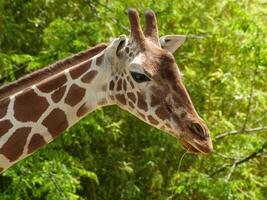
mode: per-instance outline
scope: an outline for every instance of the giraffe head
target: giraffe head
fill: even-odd
[[[195,110],[187,91],[182,82],[178,67],[172,54],[185,40],[185,36],[166,36],[159,38],[156,18],[154,12],[150,10],[146,11],[145,16],[146,18],[145,31],[142,31],[138,13],[133,9],[129,9],[128,12],[131,28],[131,36],[128,40],[126,36],[122,36],[111,43],[107,50],[110,54],[108,58],[112,66],[112,75],[110,79],[108,88],[110,97],[112,101],[139,118],[155,127],[167,132],[179,139],[185,148],[192,153],[207,153],[211,152],[213,148],[212,143],[207,126]]]

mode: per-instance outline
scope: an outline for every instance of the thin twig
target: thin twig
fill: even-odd
[[[227,136],[241,134],[253,132],[260,132],[262,131],[267,130],[267,126],[262,126],[264,127],[249,128],[251,129],[241,130],[235,130],[227,132],[220,134],[215,137],[217,139],[221,139]]]
[[[237,166],[237,161],[235,161],[232,165],[231,169],[227,176],[225,180],[228,181],[233,173],[235,169]]]
[[[257,47],[255,47],[254,57],[255,59],[254,61],[255,67],[252,80],[251,83],[249,98],[248,103],[247,109],[246,116],[245,120],[241,129],[243,132],[246,128],[246,126],[250,116],[250,112],[251,108],[252,100],[254,89],[254,88],[256,81],[256,77],[259,65],[258,60],[259,55],[260,51],[259,53],[259,48]]]
[[[243,195],[249,199],[255,199],[253,197],[255,196],[249,196],[249,193],[246,193],[246,191],[244,191],[240,188],[237,188],[237,190],[243,194]]]
[[[212,177],[217,174],[224,171],[230,166],[232,166],[230,173],[228,175],[229,179],[235,169],[240,165],[251,160],[251,159],[264,155],[264,149],[266,148],[267,144],[267,139],[262,146],[257,150],[252,153],[248,156],[242,159],[234,161],[233,163],[229,164],[224,164],[221,168],[214,172],[210,175]]]
[[[178,168],[177,172],[178,171],[179,173],[181,165],[182,161],[187,153],[188,153],[187,149],[181,157],[179,161]],[[173,190],[171,194],[172,195],[168,197],[168,200],[172,200],[175,196],[177,194],[173,193],[176,191]]]
[[[117,24],[124,30],[128,32],[130,32],[130,29],[122,24],[121,24],[117,18],[112,18],[111,20]],[[114,13],[114,9],[111,8],[106,5],[101,3],[102,2],[96,1],[94,2],[103,7],[110,12]],[[91,1],[90,5],[94,5],[96,7]]]
[[[49,172],[51,181],[52,181],[56,188],[59,192],[61,196],[65,199],[68,199],[64,192],[60,186],[61,185],[58,185],[52,174]]]
[[[222,157],[223,158],[232,160],[236,160],[236,158],[228,156],[224,154],[214,151],[213,153],[214,153]]]
[[[230,167],[230,164],[224,164],[221,168],[211,174],[210,177],[212,177],[217,174],[226,170],[229,165]]]
[[[248,102],[246,113],[246,116],[241,129],[239,130],[235,130],[221,134],[216,136],[216,139],[221,139],[227,136],[232,135],[240,134],[245,133],[258,131],[267,130],[267,126],[254,128],[249,129],[245,128],[247,127],[247,123],[249,120],[249,119],[251,112],[251,108],[253,95],[254,89],[256,82],[256,77],[258,70],[259,65],[258,58],[260,54],[260,50],[259,47],[255,46],[255,50],[254,54],[255,59],[254,61],[255,67],[253,75],[251,82],[249,97]]]
[[[176,171],[179,171],[181,166],[181,164],[183,160],[183,159],[187,153],[189,151],[186,150],[185,152],[181,157],[179,161],[178,170]]]

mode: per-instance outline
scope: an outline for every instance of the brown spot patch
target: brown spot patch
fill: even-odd
[[[114,89],[115,84],[113,80],[112,80],[109,85],[109,89],[112,90]]]
[[[129,51],[129,47],[126,47],[125,50],[127,54]]]
[[[68,126],[67,118],[66,117],[65,112],[58,108],[56,108],[46,117],[42,123],[43,125],[47,127],[48,130],[51,134],[53,138],[57,137],[60,134],[65,130]]]
[[[93,70],[87,73],[82,77],[81,81],[85,83],[89,83],[94,79],[98,72],[95,70]]]
[[[171,125],[167,123],[166,126],[170,129],[172,129]]]
[[[91,64],[92,61],[90,60],[86,62],[73,68],[71,68],[69,72],[71,77],[73,78],[71,79],[76,79],[86,72],[90,68]]]
[[[2,154],[12,162],[16,160],[20,157],[23,152],[27,139],[28,136],[31,130],[32,129],[28,127],[26,128],[20,128],[15,131],[8,140],[1,148],[0,150],[0,154]]]
[[[30,154],[33,153],[33,152],[46,144],[46,142],[43,137],[39,134],[34,134],[32,137],[28,147],[28,152],[26,153]]]
[[[165,128],[167,127],[163,125],[158,129],[165,131],[168,130]]]
[[[161,96],[157,96],[153,94],[151,97],[151,104],[150,102],[151,107],[153,107],[160,104],[162,100],[162,97]]]
[[[67,78],[66,78],[65,74],[61,73],[44,81],[37,85],[37,88],[43,92],[47,93],[51,92],[60,87],[67,82]]]
[[[8,120],[2,120],[4,121],[0,121],[0,137],[6,133],[9,132],[7,131],[13,127],[13,124]]]
[[[53,93],[51,97],[52,99],[55,103],[59,102],[62,98],[65,92],[66,88],[66,86],[63,86],[61,87],[54,92]]]
[[[90,109],[90,107],[89,107],[85,104],[83,104],[78,110],[76,114],[78,116],[76,117],[81,117],[87,113]]]
[[[1,173],[4,169],[5,168],[0,167],[0,171]]]
[[[76,105],[81,101],[85,94],[85,89],[78,86],[79,85],[73,84],[70,88],[65,99],[65,103],[71,106],[75,106]]]
[[[62,71],[82,62],[87,60],[100,53],[106,48],[107,48],[107,44],[101,44],[96,46],[85,51],[79,53],[75,55],[69,57],[63,60],[56,62],[56,63],[49,66],[36,71],[25,76],[16,81],[12,82],[12,83],[0,88],[0,99],[4,99],[6,97],[10,96],[15,93],[24,89],[34,84],[50,77],[61,72]]]
[[[0,118],[2,118],[6,115],[8,107],[10,100],[9,98],[6,98],[0,101],[0,109],[1,107],[0,112]]]
[[[123,88],[125,92],[127,89],[127,83],[125,79],[123,82]]]
[[[100,66],[102,64],[104,56],[104,54],[101,54],[101,55],[97,57],[96,61],[96,65]]]
[[[168,119],[169,119],[169,114],[167,110],[161,105],[161,106],[157,108],[156,113],[159,118],[163,120]]]
[[[22,122],[26,122],[31,121],[36,122],[45,111],[48,107],[49,105],[46,99],[43,97],[38,96],[33,90],[34,89],[29,89],[22,93],[17,95],[15,98],[14,107],[14,115],[16,119]]]
[[[137,111],[140,116],[145,120],[146,120],[146,118],[144,114],[138,111]]]
[[[160,104],[162,101],[162,99],[165,99],[168,94],[168,88],[167,90],[159,89],[152,87],[152,91],[153,93],[151,97],[151,106],[154,107],[156,105]]]
[[[149,110],[148,109],[147,102],[146,104],[144,95],[140,94],[142,93],[137,92],[138,97],[138,101],[137,106],[141,109],[145,111]]]
[[[122,94],[118,94],[117,93],[116,98],[121,104],[125,105],[126,104],[126,100],[124,95]]]
[[[148,119],[151,124],[158,125],[159,123],[153,116],[149,115],[148,118]]]
[[[134,93],[127,93],[128,98],[134,103],[136,102],[136,97]]]
[[[118,82],[117,87],[117,91],[120,91],[122,88],[122,79],[119,79]]]

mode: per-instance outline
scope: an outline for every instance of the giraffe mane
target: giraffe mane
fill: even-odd
[[[57,62],[46,67],[33,72],[21,78],[16,81],[6,85],[2,87],[0,87],[0,100],[4,99],[9,96],[14,94],[38,82],[43,80],[64,70],[69,68],[74,65],[91,58],[92,57],[96,55],[102,51],[107,47],[107,44],[103,43],[84,51],[66,58]]]

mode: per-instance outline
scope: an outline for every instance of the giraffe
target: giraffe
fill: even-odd
[[[151,10],[145,11],[145,31],[142,30],[138,12],[134,9],[128,9],[128,15],[130,23],[131,35],[128,39],[124,34],[107,44],[101,44],[93,48],[58,62],[48,67],[32,73],[0,89],[0,171],[4,171],[17,162],[32,154],[40,148],[52,141],[80,120],[89,113],[102,106],[117,105],[152,126],[164,131],[177,138],[190,153],[210,153],[213,149],[211,138],[206,124],[196,111],[185,87],[182,82],[179,70],[172,54],[182,45],[186,37],[182,35],[167,35],[159,38],[155,13]]]

